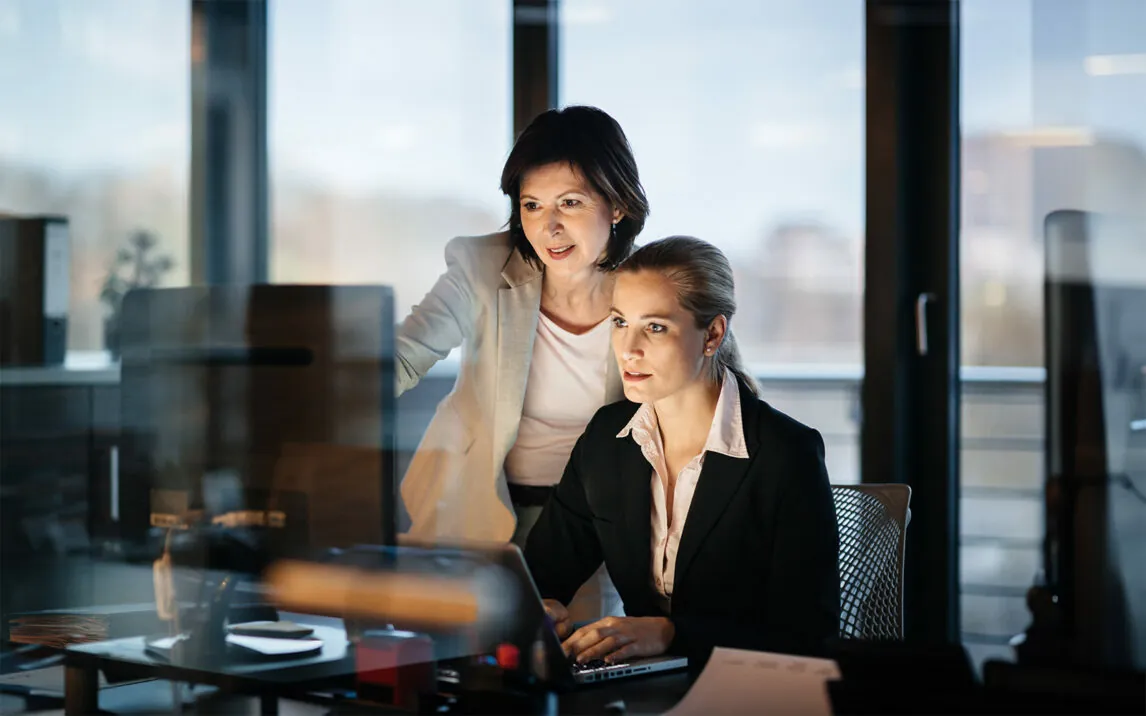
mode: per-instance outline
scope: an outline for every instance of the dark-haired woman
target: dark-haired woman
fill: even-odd
[[[461,345],[461,365],[453,391],[441,402],[402,481],[401,494],[411,519],[410,535],[421,540],[513,541],[521,545],[560,477],[576,440],[598,408],[624,396],[610,344],[610,307],[614,269],[629,253],[646,220],[648,206],[631,148],[619,124],[605,112],[591,107],[573,106],[540,114],[517,140],[503,168],[500,187],[512,204],[508,230],[494,235],[454,238],[445,249],[447,271],[404,321],[396,339],[399,394],[415,386],[433,365]]]

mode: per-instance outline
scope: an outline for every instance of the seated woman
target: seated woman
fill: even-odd
[[[627,400],[599,409],[576,444],[560,482],[528,538],[524,554],[567,653],[581,662],[675,653],[704,662],[714,646],[815,655],[839,632],[838,532],[820,434],[768,405],[743,367],[728,324],[735,312],[733,273],[725,256],[712,245],[691,237],[672,237],[643,246],[620,266],[613,295],[612,342]],[[624,604],[625,617],[608,617],[574,631],[565,605],[604,560]]]

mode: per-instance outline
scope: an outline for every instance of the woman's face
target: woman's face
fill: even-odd
[[[541,166],[527,172],[522,179],[520,197],[520,211],[522,227],[527,238],[549,272],[572,276],[583,275],[595,270],[607,247],[613,223],[620,220],[621,214],[610,205],[607,199],[593,189],[579,171],[565,161]]]
[[[714,342],[711,332],[698,328],[692,315],[679,305],[674,285],[657,271],[641,271],[634,273],[621,272],[617,277],[614,289],[612,315],[613,326],[612,339],[615,356],[622,376],[625,395],[628,400],[640,403],[656,402],[683,389],[706,381],[705,364],[706,336],[710,345]]]

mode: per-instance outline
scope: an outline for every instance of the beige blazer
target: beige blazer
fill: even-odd
[[[410,536],[422,539],[469,539],[509,541],[517,524],[507,487],[503,463],[518,434],[540,309],[543,272],[529,265],[512,247],[509,235],[505,232],[479,237],[461,237],[451,240],[445,249],[446,271],[401,325],[396,340],[398,395],[416,385],[434,363],[445,358],[455,346],[462,346],[461,364],[453,390],[441,401],[401,483],[401,495],[412,521]],[[623,399],[623,389],[615,361],[610,358],[605,404]],[[562,390],[560,384],[544,388]]]

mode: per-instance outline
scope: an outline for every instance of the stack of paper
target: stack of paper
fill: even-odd
[[[786,716],[831,716],[831,707],[827,692],[827,681],[841,678],[835,661],[717,647],[700,675],[687,694],[666,716],[707,716],[711,714],[782,714]]]
[[[52,613],[20,616],[9,620],[9,640],[16,643],[41,645],[54,648],[63,648],[70,644],[91,642],[105,640],[109,635],[109,624],[106,616],[77,614]]]
[[[14,614],[9,617],[9,640],[16,643],[41,645],[54,648],[63,648],[69,645],[146,634],[155,633],[162,630],[156,611],[155,603],[143,603],[88,607],[76,609],[47,610]]]

